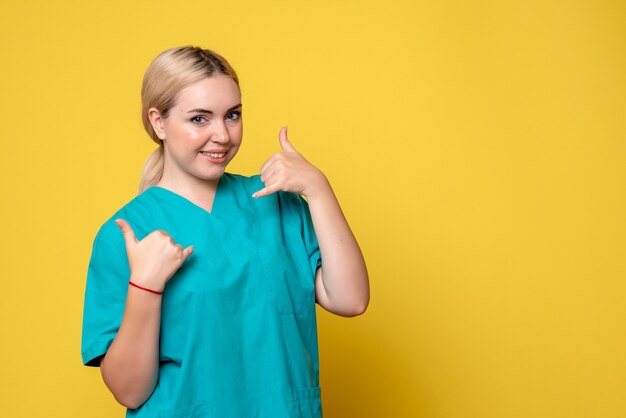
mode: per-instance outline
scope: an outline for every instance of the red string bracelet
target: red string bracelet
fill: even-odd
[[[136,284],[131,281],[129,281],[129,285],[130,285],[137,288],[154,294],[160,295],[164,292],[161,292],[153,290],[140,286]]]

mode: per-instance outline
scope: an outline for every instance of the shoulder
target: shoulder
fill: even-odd
[[[101,241],[116,242],[123,245],[123,237],[119,228],[115,222],[116,219],[121,218],[125,220],[132,226],[144,223],[155,210],[159,203],[157,198],[151,189],[146,190],[128,201],[105,220],[98,230],[95,237],[96,241]]]
[[[259,175],[248,176],[230,173],[225,173],[220,181],[223,182],[222,187],[227,187],[240,192],[250,199],[250,202],[253,208],[260,212],[264,219],[271,213],[284,219],[300,219],[308,213],[308,205],[305,199],[299,195],[294,193],[281,191],[257,199],[250,197],[253,193],[263,188],[264,184]]]
[[[300,195],[295,193],[280,191],[276,193],[282,211],[289,215],[301,217],[309,212],[308,203],[305,198]]]
[[[244,175],[225,172],[219,181],[233,187],[242,188],[246,189],[246,191],[250,191],[250,194],[258,190],[263,187],[263,183],[261,180],[260,175],[246,176]]]

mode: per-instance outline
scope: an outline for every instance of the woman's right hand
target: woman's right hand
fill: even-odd
[[[146,288],[161,292],[167,282],[193,252],[193,244],[184,249],[180,244],[175,244],[172,238],[166,231],[156,230],[144,237],[141,241],[137,240],[133,230],[125,220],[119,218],[114,221],[121,230],[124,237],[129,264],[132,282]]]

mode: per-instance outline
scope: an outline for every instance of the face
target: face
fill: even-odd
[[[226,167],[236,154],[242,141],[241,96],[240,91],[234,80],[227,76],[219,74],[203,79],[186,87],[180,91],[175,104],[170,110],[166,119],[154,108],[149,109],[150,119],[157,135],[164,141],[165,157],[163,179],[172,183],[204,181],[215,184],[223,174]]]

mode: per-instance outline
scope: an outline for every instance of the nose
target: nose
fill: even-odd
[[[223,120],[216,122],[214,131],[212,132],[211,139],[212,141],[220,144],[229,142],[230,137],[229,136],[229,132]]]

